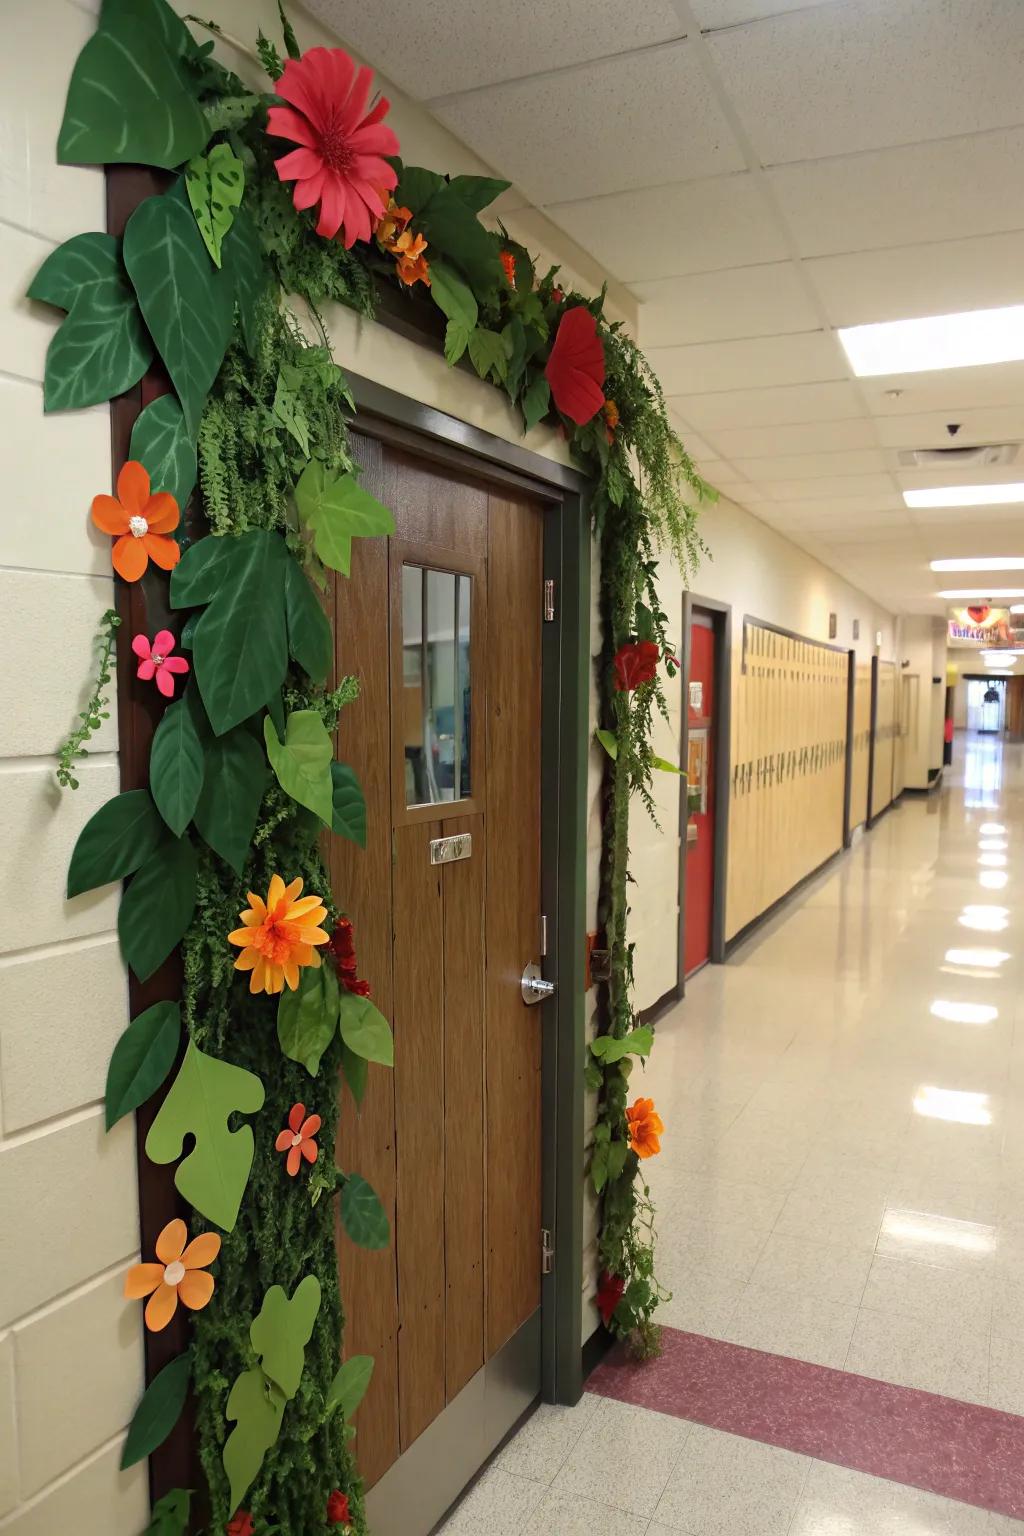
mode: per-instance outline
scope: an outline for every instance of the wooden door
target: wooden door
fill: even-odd
[[[688,673],[685,697],[688,737],[687,789],[700,791],[700,805],[687,818],[686,838],[684,928],[684,976],[688,977],[709,960],[711,949],[715,872],[714,853],[715,835],[715,717],[717,712],[714,619],[705,611],[693,611],[688,640]]]
[[[357,770],[367,798],[367,849],[332,837],[330,861],[334,898],[353,921],[360,972],[395,1030],[395,1072],[371,1065],[363,1110],[357,1117],[345,1090],[338,1165],[368,1177],[390,1212],[393,1242],[385,1253],[365,1253],[339,1238],[339,1265],[347,1322],[345,1352],[373,1354],[377,1368],[358,1420],[358,1464],[369,1486],[380,1478],[539,1306],[541,1202],[541,1010],[524,1006],[519,987],[524,966],[538,958],[540,919],[540,772],[542,507],[523,493],[494,488],[371,439],[354,440],[364,485],[394,511],[394,538],[354,541],[351,581],[338,580],[334,592],[337,675],[357,674],[361,694],[341,715],[337,756]],[[454,837],[469,856],[437,864],[438,840]]]

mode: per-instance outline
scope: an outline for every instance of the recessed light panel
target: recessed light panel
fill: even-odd
[[[945,315],[840,328],[838,334],[854,373],[862,377],[984,365],[1024,359],[1024,305],[997,309],[969,311]]]
[[[930,562],[930,569],[937,572],[945,571],[1024,570],[1024,556],[999,556],[964,559],[954,559],[934,560]]]
[[[975,587],[967,589],[949,589],[938,592],[937,596],[951,601],[970,600],[986,601],[995,599],[1024,598],[1024,589],[1017,589],[995,588],[983,589]]]
[[[999,484],[981,485],[964,485],[903,491],[904,504],[910,508],[936,508],[1012,504],[1024,502],[1024,481]],[[1009,564],[979,560],[975,562],[934,562],[931,569],[1011,569],[1020,568],[1014,559]]]

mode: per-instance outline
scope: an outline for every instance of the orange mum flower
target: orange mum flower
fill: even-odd
[[[139,580],[147,568],[150,558],[163,569],[170,570],[177,564],[180,557],[179,545],[168,535],[179,524],[180,514],[176,499],[168,492],[151,493],[150,475],[139,461],[129,460],[123,465],[117,480],[117,498],[101,494],[92,499],[91,520],[102,531],[113,536],[112,563],[116,572],[129,583]]]
[[[322,1124],[321,1116],[314,1114],[306,1117],[303,1103],[295,1103],[289,1113],[288,1127],[280,1132],[275,1143],[275,1149],[279,1152],[287,1152],[286,1171],[291,1178],[297,1175],[302,1158],[313,1164],[319,1155],[315,1137]]]
[[[412,214],[410,209],[396,204],[393,197],[388,197],[385,212],[378,221],[375,233],[379,244],[387,251],[394,254],[397,248],[395,242],[406,230],[412,219]]]
[[[219,1255],[222,1240],[217,1233],[202,1233],[186,1246],[187,1229],[183,1220],[175,1219],[165,1226],[156,1240],[155,1251],[159,1263],[141,1263],[132,1267],[126,1276],[124,1294],[127,1299],[149,1298],[144,1315],[145,1325],[151,1331],[161,1331],[175,1315],[179,1299],[190,1310],[200,1310],[208,1304],[214,1291],[214,1279],[205,1270]]]
[[[228,935],[229,942],[240,947],[242,951],[235,962],[235,970],[250,971],[250,992],[281,993],[285,984],[293,991],[299,984],[299,968],[307,966],[320,967],[321,959],[314,946],[327,943],[330,937],[319,925],[328,916],[320,897],[313,894],[300,899],[304,881],[298,877],[287,886],[276,873],[271,880],[266,903],[252,891],[248,893],[249,909],[239,914],[243,926]]]
[[[626,1111],[630,1135],[629,1147],[642,1160],[660,1152],[660,1136],[664,1131],[664,1125],[654,1109],[653,1099],[638,1098]]]
[[[412,286],[419,280],[429,287],[431,283],[428,263],[423,253],[427,247],[427,241],[420,235],[413,236],[409,231],[398,237],[397,245],[399,249],[396,266],[396,272],[399,279],[405,286]]]

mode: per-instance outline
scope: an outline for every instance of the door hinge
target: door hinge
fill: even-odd
[[[545,622],[553,622],[555,618],[555,580],[550,578],[544,580],[543,587],[544,609],[543,617]]]
[[[555,1252],[552,1244],[552,1235],[550,1229],[542,1229],[541,1235],[542,1243],[542,1275],[552,1274],[554,1267]]]
[[[548,921],[547,916],[542,914],[540,918],[540,927],[539,944],[540,954],[542,958],[547,956],[548,952]]]

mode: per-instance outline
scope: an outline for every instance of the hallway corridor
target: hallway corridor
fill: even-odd
[[[652,1095],[666,1126],[661,1155],[646,1164],[658,1213],[660,1279],[673,1294],[659,1314],[665,1326],[703,1339],[666,1338],[690,1360],[706,1356],[716,1429],[687,1417],[690,1367],[673,1373],[667,1359],[646,1372],[599,1371],[577,1409],[540,1408],[445,1526],[446,1536],[972,1536],[1019,1529],[1024,1510],[1019,1451],[1024,1411],[1024,1060],[1021,1006],[1024,868],[1024,749],[970,736],[957,742],[957,760],[937,794],[905,800],[720,967],[707,967],[689,986],[685,1003],[663,1020],[641,1092]],[[814,1439],[822,1412],[834,1414],[838,1465],[793,1448]],[[766,1399],[752,1403],[749,1370],[764,1363],[746,1350],[789,1357],[770,1366]],[[903,1482],[874,1475],[906,1452],[915,1469]],[[971,1503],[940,1496],[958,1478],[974,1481]],[[748,1425],[762,1410],[771,1423],[771,1445]],[[850,1404],[860,1393],[866,1403],[858,1432]],[[993,1447],[988,1483],[975,1473]]]

